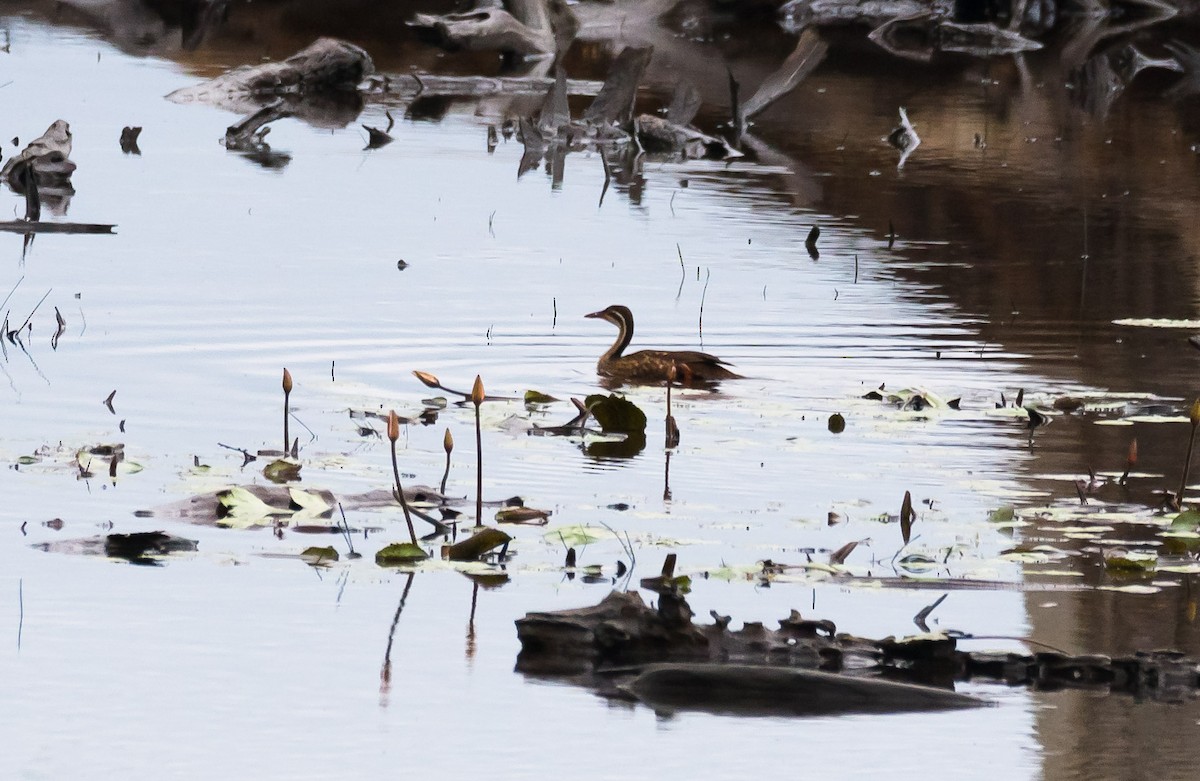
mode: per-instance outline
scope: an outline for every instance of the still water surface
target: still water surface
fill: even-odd
[[[564,399],[597,391],[594,362],[615,334],[582,314],[621,302],[638,314],[636,345],[714,351],[750,379],[675,396],[682,441],[665,470],[661,388],[628,391],[649,416],[648,447],[629,459],[597,458],[577,441],[524,435],[524,425],[564,423],[573,413],[563,403],[531,416],[519,402],[484,406],[485,494],[552,510],[551,526],[603,522],[632,535],[644,577],[672,550],[689,573],[817,556],[855,539],[868,540],[848,561],[859,575],[889,575],[900,531],[874,519],[897,510],[906,489],[921,503],[917,550],[953,553],[938,575],[1020,582],[1031,574],[997,554],[1039,530],[1001,534],[986,519],[998,505],[1073,500],[1069,475],[1122,468],[1131,427],[1096,426],[1103,415],[1060,417],[1031,443],[1020,419],[993,414],[1000,394],[1157,393],[1176,414],[1195,376],[1179,332],[1114,326],[1123,317],[1195,317],[1196,105],[1165,106],[1152,91],[1130,95],[1103,121],[1070,114],[1045,63],[1045,84],[1017,86],[1004,65],[956,65],[917,90],[910,65],[872,74],[836,55],[755,129],[773,148],[739,163],[647,163],[640,186],[609,188],[597,155],[570,154],[560,186],[541,170],[516,178],[522,147],[511,140],[488,152],[485,129],[507,118],[495,105],[454,102],[431,120],[397,116],[394,145],[366,152],[360,124],[387,125],[381,106],[334,132],[281,120],[268,138],[291,162],[269,171],[219,145],[233,114],[161,98],[227,67],[299,48],[285,35],[258,50],[221,37],[195,51],[140,50],[86,22],[50,23],[37,2],[0,15],[10,50],[0,55],[0,136],[28,141],[61,116],[74,132],[75,188],[65,219],[118,225],[115,236],[39,236],[24,253],[20,235],[0,234],[10,321],[21,322],[45,293],[24,352],[10,344],[2,378],[0,451],[6,464],[47,445],[68,455],[0,474],[0,624],[10,639],[0,653],[3,775],[17,777],[379,777],[400,769],[524,778],[552,771],[610,778],[800,771],[834,777],[923,777],[936,767],[975,778],[1116,778],[1125,764],[1155,768],[1155,778],[1186,778],[1191,750],[1156,751],[1156,734],[1189,735],[1200,720],[1197,705],[1136,704],[1125,698],[968,686],[999,706],[968,713],[783,720],[656,714],[514,674],[517,616],[595,603],[609,588],[562,578],[562,547],[538,529],[517,529],[511,581],[471,605],[471,581],[448,569],[418,573],[396,632],[390,692],[379,685],[384,646],[406,576],[374,566],[370,553],[404,533],[395,513],[358,513],[352,524],[386,529],[357,544],[368,556],[324,571],[262,554],[296,554],[315,540],[134,517],[134,512],[262,475],[220,446],[277,447],[280,368],[293,373],[306,485],[350,493],[388,485],[387,440],[360,434],[347,409],[417,413],[429,392],[409,372],[429,370],[457,388],[481,374],[489,392],[517,397],[531,387]],[[1152,596],[1090,591],[954,591],[933,616],[940,627],[991,635],[1029,636],[1075,651],[1114,653],[1169,646],[1200,654],[1188,575]],[[756,585],[697,577],[693,609],[770,622],[795,608],[863,636],[905,634],[936,592],[849,587],[829,581]],[[108,525],[121,532],[160,529],[201,541],[199,551],[153,568],[40,552],[29,544],[101,534]],[[428,485],[440,479],[445,429],[458,441],[449,493],[472,494],[474,453],[470,413],[451,406],[433,426],[410,425],[402,435],[401,470]],[[1187,425],[1135,423],[1144,471],[1156,488],[1176,480]],[[116,481],[77,479],[70,455],[80,446],[117,440],[144,470]],[[907,415],[861,396],[882,384],[963,398],[961,413]],[[894,124],[899,90],[926,141],[902,171],[882,138]],[[770,48],[732,61],[748,82],[768,72]],[[123,125],[142,125],[141,156],[123,155],[116,142]],[[622,550],[604,542],[582,552],[582,563],[614,564]],[[381,69],[406,70],[405,55],[370,49]],[[822,227],[820,259],[809,259],[803,241],[814,223]],[[1067,584],[1098,583],[1085,558],[1058,565],[1085,571]],[[49,346],[56,307],[68,324],[56,350]],[[0,211],[20,217],[23,201],[6,190]],[[847,416],[843,435],[826,430],[832,412]],[[423,51],[413,64],[454,69]]]

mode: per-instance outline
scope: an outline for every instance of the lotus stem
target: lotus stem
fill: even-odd
[[[482,526],[482,449],[481,426],[481,405],[486,396],[481,378],[478,374],[475,380],[470,397],[475,409],[475,423],[477,467],[476,527]]]
[[[1182,510],[1184,494],[1189,476],[1196,438],[1197,430],[1200,425],[1200,397],[1192,402],[1189,411],[1189,418],[1191,425],[1191,434],[1183,472],[1178,492],[1176,496],[1176,503],[1179,509]]]
[[[418,542],[410,511],[403,492],[398,466],[396,446],[399,435],[399,418],[395,410],[390,410],[388,417],[388,425],[387,430],[391,453],[391,460],[395,484],[395,495],[401,506],[410,535],[410,541],[415,546]]]

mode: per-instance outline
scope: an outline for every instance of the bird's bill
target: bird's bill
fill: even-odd
[[[607,313],[607,310],[601,310],[584,315],[585,318],[591,318],[604,319]]]

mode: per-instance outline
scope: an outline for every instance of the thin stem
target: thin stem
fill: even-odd
[[[477,463],[477,488],[476,511],[476,527],[482,526],[482,449],[480,404],[475,404],[475,424]]]
[[[1176,498],[1176,503],[1181,511],[1182,509],[1183,499],[1190,470],[1196,438],[1197,425],[1193,424],[1183,472],[1178,492]]]
[[[395,492],[397,498],[402,508],[403,512],[410,534],[410,540],[413,545],[417,545],[418,541],[415,533],[415,529],[411,518],[411,514],[403,493],[398,467],[396,448],[396,440],[391,440],[391,459],[396,487]]]

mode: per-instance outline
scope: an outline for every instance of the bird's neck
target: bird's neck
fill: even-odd
[[[633,333],[633,323],[631,318],[627,318],[619,313],[615,313],[615,323],[619,330],[617,338],[607,352],[605,352],[601,359],[603,361],[610,361],[621,357],[624,351],[629,345],[632,339]]]

